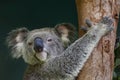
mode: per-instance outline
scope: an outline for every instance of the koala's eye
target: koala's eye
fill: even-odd
[[[32,44],[32,42],[28,42],[28,45],[31,46]]]
[[[49,42],[51,42],[53,40],[50,38],[46,40]]]

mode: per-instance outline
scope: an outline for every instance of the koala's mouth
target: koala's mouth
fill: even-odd
[[[45,51],[40,52],[35,53],[35,55],[34,55],[37,60],[41,61],[45,61],[47,59],[48,53]]]

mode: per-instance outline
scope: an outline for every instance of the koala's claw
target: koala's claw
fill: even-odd
[[[92,26],[92,22],[88,19],[85,20],[85,21],[88,27],[91,27]]]
[[[106,17],[103,18],[100,22],[104,24],[108,24],[106,25],[111,26],[113,24],[114,20],[111,18],[106,16]]]

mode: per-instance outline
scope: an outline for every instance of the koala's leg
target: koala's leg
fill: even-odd
[[[54,58],[54,59],[47,62],[42,69],[42,71],[43,69],[45,73],[46,72],[50,73],[51,72],[57,74],[55,75],[59,75],[73,77],[77,76],[79,72],[82,68],[92,52],[94,48],[97,44],[101,38],[101,37],[110,32],[113,28],[111,25],[112,25],[113,21],[107,17],[104,17],[102,21],[94,26],[81,38],[76,41],[64,51],[62,55],[58,57]]]

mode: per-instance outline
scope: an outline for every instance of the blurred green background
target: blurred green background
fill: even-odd
[[[5,39],[7,35],[7,33],[11,31],[13,29],[15,29],[19,27],[26,27],[30,30],[35,28],[48,27],[52,27],[56,25],[58,23],[65,22],[69,22],[75,25],[76,26],[78,26],[77,17],[77,13],[75,4],[75,0],[36,0],[38,1],[34,0],[1,0],[0,3],[0,39],[0,80],[22,80],[22,77],[27,64],[26,65],[22,59],[20,59],[16,60],[11,58],[10,54],[9,54],[10,52],[5,44]],[[119,31],[117,32],[120,32],[120,28],[118,29]]]

